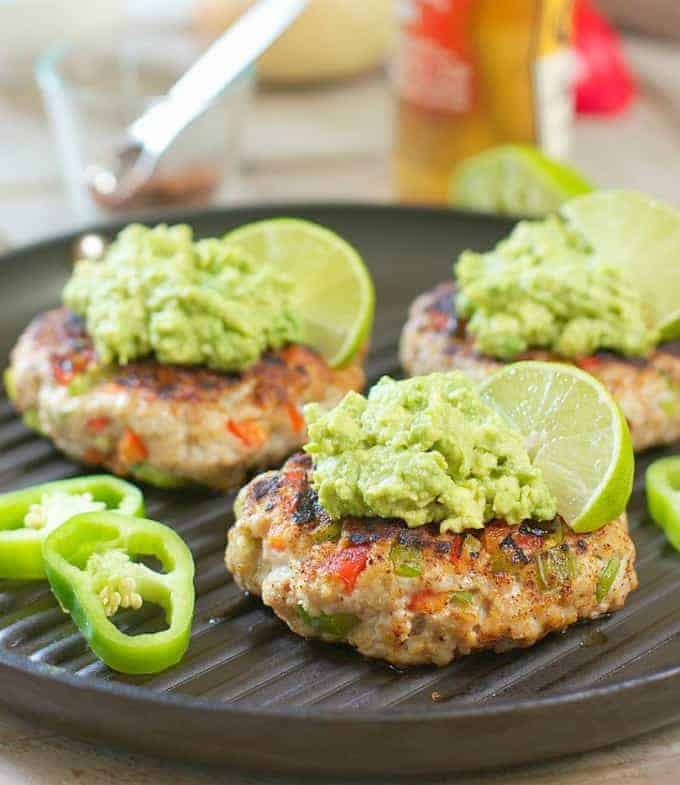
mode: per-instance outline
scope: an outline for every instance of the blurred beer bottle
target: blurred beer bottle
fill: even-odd
[[[555,158],[566,155],[572,108],[572,59],[570,50],[571,0],[397,0],[400,17],[400,34],[393,75],[397,103],[395,120],[394,165],[396,191],[402,201],[446,202],[450,178],[457,164],[467,157],[494,145],[512,142],[536,145]]]

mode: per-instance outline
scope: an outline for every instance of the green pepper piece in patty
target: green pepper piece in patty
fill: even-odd
[[[316,528],[312,534],[312,539],[314,543],[319,544],[325,542],[338,542],[342,535],[342,522],[338,520],[334,520],[322,524]]]
[[[608,561],[600,573],[596,586],[596,599],[599,604],[606,598],[610,591],[618,574],[620,565],[620,558],[617,556],[613,556]]]
[[[471,591],[462,590],[451,592],[449,600],[450,603],[461,607],[471,606],[474,601],[474,596]]]
[[[391,548],[390,553],[390,557],[394,567],[394,571],[397,576],[410,578],[422,575],[422,554],[418,548],[396,543]]]
[[[146,462],[142,462],[133,466],[131,472],[134,478],[159,488],[168,489],[184,488],[192,484],[189,480],[179,475],[175,475],[158,469]]]
[[[92,475],[47,483],[0,495],[0,577],[10,579],[45,579],[42,551],[43,542],[51,531],[73,515],[89,510],[108,509],[135,516],[144,515],[144,501],[142,493],[133,485],[110,475]]]
[[[333,637],[339,640],[344,640],[348,634],[359,622],[358,617],[353,614],[345,613],[327,614],[322,612],[317,616],[313,616],[304,609],[300,604],[298,607],[298,613],[303,623],[310,627],[319,634]]]
[[[560,589],[574,577],[575,569],[572,556],[568,549],[557,546],[536,555],[536,562],[537,576],[542,589],[546,591]]]
[[[194,562],[190,551],[178,534],[168,527],[154,521],[113,512],[96,512],[77,515],[52,532],[44,543],[43,551],[47,576],[53,592],[64,610],[69,613],[94,652],[112,669],[129,674],[156,673],[176,664],[183,656],[189,644],[194,607]],[[153,602],[164,610],[168,628],[161,631],[130,636],[117,628],[111,618],[119,608],[139,608],[144,601]],[[151,555],[160,561],[164,572],[157,572],[133,559]]]

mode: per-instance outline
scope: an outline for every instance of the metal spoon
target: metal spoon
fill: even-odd
[[[162,98],[126,129],[116,156],[116,164],[113,169],[99,165],[89,166],[86,176],[89,186],[102,201],[119,208],[134,198],[152,177],[162,156],[170,147],[182,131],[201,115],[224,90],[265,51],[268,47],[299,16],[309,0],[259,0],[219,37]]]

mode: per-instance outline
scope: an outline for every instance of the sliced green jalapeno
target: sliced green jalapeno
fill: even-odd
[[[0,577],[11,579],[40,579],[45,577],[42,553],[43,542],[51,531],[73,515],[87,510],[110,509],[130,515],[144,515],[144,500],[141,491],[131,484],[110,475],[93,475],[42,484],[25,489],[0,495]]]
[[[168,527],[154,521],[113,512],[96,512],[77,515],[51,532],[43,546],[45,570],[53,592],[64,610],[69,613],[92,649],[107,665],[118,671],[131,674],[156,673],[176,664],[183,656],[189,644],[194,606],[194,562],[190,551],[178,534]],[[118,629],[111,618],[119,608],[139,609],[146,600],[163,608],[168,628],[158,632],[130,635]],[[163,573],[157,572],[135,559],[151,555],[161,562]]]
[[[647,501],[649,512],[654,521],[663,529],[668,540],[676,550],[680,550],[680,455],[660,459],[653,462],[647,469],[645,478]]]

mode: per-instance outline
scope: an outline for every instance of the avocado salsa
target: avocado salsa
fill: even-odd
[[[272,265],[258,264],[239,247],[223,239],[213,238],[195,241],[191,227],[184,225],[147,227],[135,224],[124,228],[101,261],[79,260],[63,292],[63,301],[70,310],[83,317],[101,362],[123,364],[153,354],[162,363],[185,365],[204,365],[219,371],[241,371],[255,363],[263,352],[303,341],[303,322],[289,300],[294,281]]]
[[[491,520],[500,518],[514,525],[526,519],[551,520],[556,516],[556,501],[538,469],[532,465],[521,435],[505,423],[497,413],[483,401],[472,383],[459,371],[397,381],[384,376],[366,396],[351,392],[331,411],[325,411],[316,403],[304,407],[310,442],[303,448],[314,460],[313,483],[323,508],[334,518],[346,516],[401,518],[411,527],[439,522],[441,531],[460,532],[469,528],[480,529]]]
[[[459,315],[468,321],[466,328],[480,353],[510,361],[530,348],[543,348],[569,359],[584,357],[603,349],[629,356],[645,357],[658,343],[659,336],[648,324],[640,295],[626,279],[618,267],[595,254],[584,238],[560,216],[553,215],[543,220],[520,222],[508,237],[487,253],[463,251],[454,270],[459,289],[455,304]]]

